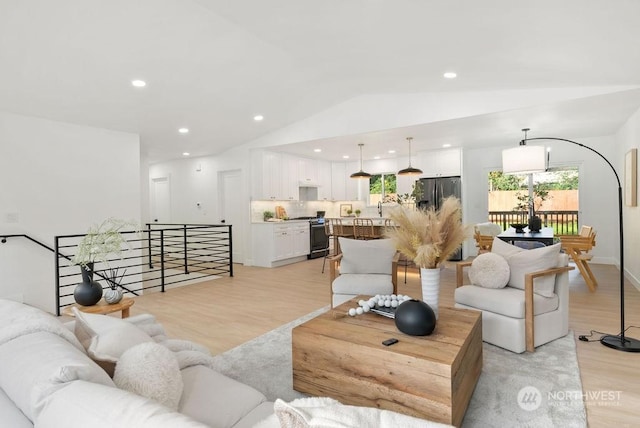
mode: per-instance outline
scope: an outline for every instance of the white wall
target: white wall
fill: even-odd
[[[213,156],[190,158],[155,164],[149,166],[149,187],[154,178],[170,177],[171,189],[171,223],[220,224],[220,219],[218,181],[218,173],[223,171],[240,170],[242,177],[242,184],[237,193],[237,197],[246,202],[246,209],[237,215],[241,218],[241,224],[233,226],[234,247],[240,255],[240,260],[233,261],[242,263],[249,254],[250,244],[250,184],[251,177],[249,147],[242,147],[225,152],[218,156]],[[150,222],[154,219],[146,217],[143,222]],[[149,204],[149,200],[143,203]],[[200,207],[196,206],[199,201]]]
[[[0,112],[0,234],[27,234],[53,248],[55,235],[83,233],[91,225],[111,216],[139,221],[141,204],[140,189],[140,147],[137,135],[75,125]],[[14,238],[0,245],[0,296],[22,297],[25,302],[51,312],[55,311],[54,254],[21,238]]]
[[[623,211],[625,259],[625,270],[628,278],[640,289],[640,252],[637,251],[640,246],[640,206],[630,207],[623,201]],[[623,188],[623,198],[624,196],[624,158],[627,151],[633,148],[640,149],[640,109],[621,127],[615,137],[616,145],[618,149],[617,154],[619,169],[622,173],[620,177]],[[637,194],[637,198],[640,203],[640,199]]]
[[[561,141],[546,141],[545,146],[551,148],[550,166],[578,166],[580,175],[579,214],[580,224],[591,225],[597,232],[597,245],[592,251],[595,263],[618,263],[618,237],[617,183],[614,175],[608,165],[594,153],[581,147]],[[505,147],[493,147],[484,149],[465,150],[463,158],[463,214],[466,225],[485,221],[488,210],[487,194],[488,186],[488,172],[492,170],[502,170],[501,152]],[[618,153],[614,143],[614,136],[574,140],[600,152],[616,166]],[[471,239],[466,244],[466,255],[475,254]],[[570,135],[556,137],[572,139]],[[519,143],[514,141],[513,148]]]

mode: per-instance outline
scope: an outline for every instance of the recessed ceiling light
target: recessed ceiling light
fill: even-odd
[[[265,118],[261,115],[257,115],[253,117],[254,121],[261,121]]]
[[[323,151],[319,148],[315,148],[317,149],[314,149],[314,152],[319,153]]]
[[[388,153],[392,154],[396,153],[396,150],[389,150]]]
[[[442,75],[446,78],[449,79],[453,79],[457,77],[457,73],[453,72],[446,72]]]
[[[349,159],[349,155],[343,155],[342,158],[345,159]]]
[[[178,132],[182,134],[186,134],[189,133],[189,129],[187,128],[180,128],[179,127]]]
[[[442,147],[445,148],[451,147],[451,144],[443,144]]]
[[[138,79],[136,80],[132,80],[131,84],[135,87],[144,87],[146,86],[146,82],[142,80],[138,80]]]
[[[184,156],[188,156],[191,154],[188,152],[183,152],[182,155]]]

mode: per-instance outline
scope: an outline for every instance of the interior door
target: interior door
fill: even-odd
[[[233,259],[234,263],[244,263],[244,254],[243,250],[245,237],[244,228],[240,226],[242,223],[242,213],[249,211],[244,205],[248,203],[243,201],[238,195],[242,185],[242,175],[240,170],[233,170],[229,171],[223,171],[218,173],[219,182],[219,212],[220,216],[219,223],[228,225],[232,225]]]
[[[159,177],[152,179],[152,188],[150,194],[150,205],[151,222],[156,223],[171,223],[171,202],[170,177]]]

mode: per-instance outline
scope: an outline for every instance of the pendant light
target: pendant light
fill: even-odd
[[[363,171],[362,148],[364,145],[363,143],[359,143],[358,145],[360,149],[360,170],[350,175],[351,178],[362,179],[369,179],[372,175]]]
[[[409,166],[406,168],[402,169],[398,171],[397,175],[420,175],[424,172],[423,171],[417,168],[413,168],[411,165],[411,142],[413,138],[411,137],[407,137],[406,139],[408,140],[409,144]]]

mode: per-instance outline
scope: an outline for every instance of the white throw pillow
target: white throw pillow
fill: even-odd
[[[340,273],[343,274],[386,274],[390,275],[392,272],[392,263],[396,250],[390,239],[362,240],[358,240],[339,237],[339,244],[343,256],[340,262]]]
[[[472,284],[487,288],[495,288],[493,289],[503,288],[508,284],[510,277],[510,270],[509,265],[505,258],[498,254],[494,253],[485,253],[476,257],[473,261],[469,271],[469,278]]]
[[[120,357],[116,365],[113,380],[116,385],[120,388],[157,401],[173,410],[177,410],[184,387],[179,365],[174,353],[165,347],[154,342],[138,344],[124,352]]]
[[[73,308],[76,319],[74,330],[76,336],[85,348],[89,356],[111,375],[113,374],[113,366],[125,351],[141,343],[153,342],[152,338],[141,329],[121,319],[104,315],[91,314],[85,313]]]
[[[509,265],[510,271],[510,277],[508,285],[512,287],[524,290],[525,286],[525,274],[548,269],[553,268],[558,266],[558,256],[561,246],[559,243],[554,245],[528,250],[519,248],[504,242],[496,237],[492,245],[492,252],[500,255],[504,257]],[[555,275],[551,275],[543,277],[534,278],[534,292],[545,297],[553,297],[555,288]]]

